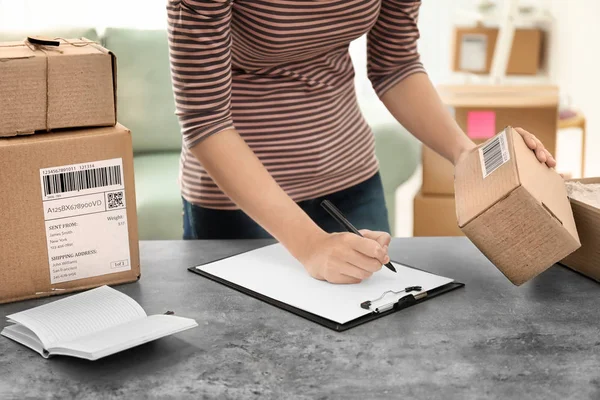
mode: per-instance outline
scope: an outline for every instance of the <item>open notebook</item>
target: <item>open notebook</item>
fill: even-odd
[[[1,334],[34,350],[46,358],[56,355],[64,355],[94,360],[197,326],[195,320],[171,315],[156,315],[148,316],[138,303],[126,295],[107,286],[103,286],[21,312],[7,316],[9,322],[15,323],[4,328]]]
[[[450,278],[440,276],[392,261],[397,273],[384,268],[359,284],[341,285],[333,284],[312,278],[298,261],[280,244],[276,243],[217,261],[189,268],[193,272],[223,284],[246,294],[257,298],[335,330],[342,331],[465,285]],[[419,286],[421,290],[414,290],[408,293],[402,289]],[[364,308],[365,303],[370,305]]]

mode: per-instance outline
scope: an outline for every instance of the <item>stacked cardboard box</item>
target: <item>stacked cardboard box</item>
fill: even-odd
[[[0,202],[6,211],[0,215],[0,303],[72,292],[102,285],[136,281],[140,275],[131,132],[116,121],[116,57],[106,49],[87,39],[60,40],[41,44],[31,41],[0,43],[0,144]]]
[[[444,85],[437,88],[443,101],[450,109],[461,129],[477,144],[481,144],[509,125],[521,127],[536,135],[552,154],[556,154],[556,145],[559,97],[557,86],[509,86],[487,85]],[[424,145],[422,151],[423,180],[421,189],[414,199],[413,236],[455,236],[464,234],[458,227],[454,210],[455,205],[454,166],[448,161]]]

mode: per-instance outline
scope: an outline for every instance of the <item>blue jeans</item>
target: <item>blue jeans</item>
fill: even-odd
[[[299,206],[308,214],[310,218],[324,230],[329,233],[346,231],[320,206],[321,200],[328,199],[337,207],[357,229],[368,229],[372,230],[390,232],[388,217],[380,175],[378,173],[361,183],[347,189],[328,195],[314,199],[298,202]],[[184,214],[183,219],[184,239],[248,239],[271,238],[273,237],[241,210],[220,210],[204,208],[190,203],[184,199],[183,204]]]

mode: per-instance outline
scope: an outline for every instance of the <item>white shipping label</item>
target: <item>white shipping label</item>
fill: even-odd
[[[131,270],[122,158],[41,169],[40,174],[48,250],[51,284],[59,283],[124,271]]]
[[[480,159],[482,172],[484,179],[497,169],[510,160],[510,155],[507,142],[506,134],[504,131],[498,135],[487,143],[479,148]]]
[[[460,70],[476,72],[484,72],[486,68],[487,52],[487,36],[480,34],[466,34],[462,36],[460,52]]]

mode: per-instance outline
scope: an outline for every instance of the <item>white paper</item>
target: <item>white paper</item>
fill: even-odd
[[[461,70],[466,71],[481,72],[485,71],[487,56],[487,36],[480,34],[466,34],[462,36],[461,44],[460,59],[459,65]]]
[[[51,284],[59,283],[124,271],[131,270],[129,243],[123,174],[122,158],[108,160],[40,169],[40,177],[48,252]]]
[[[145,317],[146,313],[134,300],[118,291],[107,286],[104,286],[87,291],[18,313],[7,316],[9,320],[25,326],[35,333],[46,349],[59,342],[65,342],[127,322]]]
[[[172,315],[154,315],[139,319],[125,323],[69,341],[59,343],[50,349],[52,355],[69,355],[78,354],[82,357],[93,360],[107,356],[151,341],[195,327],[197,323],[192,319],[185,318]]]
[[[399,291],[409,286],[422,286],[423,291],[429,291],[453,281],[452,279],[442,277],[394,263],[397,274],[384,267],[368,279],[358,284],[333,284],[312,278],[303,267],[282,245],[278,243],[208,264],[195,267],[201,270],[274,299],[341,324],[346,323],[371,312],[360,307],[361,303],[368,300],[374,300],[389,290]],[[416,294],[421,292],[411,292]]]

